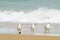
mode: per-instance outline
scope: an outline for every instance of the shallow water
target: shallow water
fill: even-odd
[[[31,25],[32,27],[31,23],[25,24],[27,23],[23,23],[21,24],[22,28],[21,30],[22,34],[27,34],[40,35],[44,35],[44,28],[46,25],[46,23],[41,23],[43,24],[39,23],[41,24],[35,24],[35,29],[33,33],[31,31]],[[18,34],[17,28],[18,24],[19,23],[12,23],[4,22],[6,23],[2,22],[4,23],[0,23],[0,33],[3,34]],[[49,35],[60,35],[60,25],[54,24],[50,24],[49,33]],[[7,26],[7,24],[8,24],[8,25]]]

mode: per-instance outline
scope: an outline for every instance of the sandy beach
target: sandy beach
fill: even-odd
[[[60,36],[44,36],[32,35],[25,35],[13,34],[0,34],[0,40],[60,40]]]

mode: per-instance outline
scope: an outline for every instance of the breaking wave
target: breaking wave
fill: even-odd
[[[51,9],[43,7],[41,8],[40,8],[30,11],[24,12],[23,10],[17,11],[16,11],[12,10],[14,11],[10,10],[11,11],[3,10],[5,11],[0,10],[0,22],[19,22],[28,23],[26,22],[35,23],[42,23],[47,22],[56,23],[60,23],[60,10],[55,9]]]

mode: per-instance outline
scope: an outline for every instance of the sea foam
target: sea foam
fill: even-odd
[[[39,8],[31,11],[24,12],[23,10],[16,11],[12,10],[7,11],[9,10],[3,10],[5,11],[0,10],[0,22],[6,22],[4,21],[9,22],[19,22],[28,23],[26,22],[35,23],[42,23],[47,22],[56,23],[60,23],[60,10],[55,9],[51,9],[44,7]]]

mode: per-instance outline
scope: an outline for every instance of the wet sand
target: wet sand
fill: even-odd
[[[12,34],[0,34],[0,40],[60,40],[60,36],[44,36],[32,35],[24,35]]]

